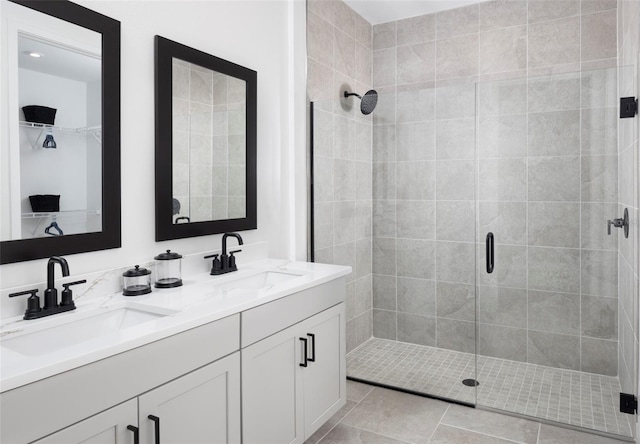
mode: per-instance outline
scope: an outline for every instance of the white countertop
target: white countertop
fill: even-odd
[[[132,349],[252,308],[349,274],[351,267],[333,265],[265,259],[243,265],[239,271],[217,276],[204,273],[185,278],[181,287],[169,289],[154,289],[150,294],[132,297],[123,296],[121,292],[78,301],[76,310],[26,322],[21,316],[3,320],[0,326],[0,392],[4,392]],[[121,330],[115,329],[111,332],[90,339],[89,331],[85,338],[80,335],[66,346],[57,348],[54,352],[22,353],[13,350],[10,344],[39,331],[64,325],[104,311],[114,310],[119,307],[139,308],[167,315]],[[262,290],[244,290],[235,288],[230,282],[264,272],[273,271],[300,275]],[[57,338],[49,336],[45,340],[54,344]]]

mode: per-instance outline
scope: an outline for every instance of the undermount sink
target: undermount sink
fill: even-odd
[[[82,313],[69,313],[63,323],[59,323],[62,319],[51,319],[53,326],[34,325],[33,331],[27,326],[24,333],[17,333],[0,341],[0,346],[24,355],[35,356],[51,353],[75,345],[111,334],[152,321],[157,320],[175,312],[176,311],[152,307],[128,306],[117,305],[109,308],[99,308]]]
[[[238,290],[266,290],[283,283],[302,276],[304,275],[286,272],[274,271],[264,271],[253,275],[235,279],[215,286],[221,291]]]

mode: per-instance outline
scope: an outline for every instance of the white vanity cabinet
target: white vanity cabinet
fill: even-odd
[[[346,403],[345,324],[344,303],[338,303],[313,315],[245,347],[242,351],[242,373],[243,443],[248,444],[269,444],[302,443]],[[299,303],[312,313],[319,306],[340,302],[344,296],[344,281],[340,280],[300,293],[297,300],[288,301],[293,305]],[[284,319],[291,319],[285,303],[266,318],[267,329],[272,329]],[[243,318],[243,345],[247,337],[253,339],[251,319],[247,320]],[[269,305],[256,309],[271,310],[275,307]],[[266,326],[255,324],[256,329]]]
[[[140,443],[151,444],[156,442],[156,420],[159,426],[161,444],[240,443],[240,354],[237,352],[231,355],[166,384],[143,395],[138,398],[139,406],[138,424],[140,425]],[[150,415],[158,419],[149,419]]]
[[[5,444],[37,443],[42,444],[181,444],[226,443],[267,444],[302,443],[346,403],[345,278],[339,277],[234,313],[226,317],[161,336],[156,340],[109,355],[101,356],[71,369],[0,393],[0,443]]]
[[[137,400],[133,399],[105,411],[42,439],[35,441],[35,444],[113,444],[134,443],[134,432],[128,429],[129,426],[137,426]]]
[[[240,362],[239,352],[226,357],[166,384],[136,398],[114,407],[40,440],[36,444],[124,444],[135,443],[135,434],[139,433],[139,443],[155,443],[157,434],[155,427],[157,421],[161,438],[163,444],[240,443]]]

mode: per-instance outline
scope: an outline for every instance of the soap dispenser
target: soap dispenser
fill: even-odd
[[[123,296],[136,296],[151,293],[151,286],[150,282],[151,278],[151,271],[145,268],[140,268],[139,264],[134,266],[136,268],[130,269],[123,273],[124,280],[123,289]]]
[[[177,287],[182,285],[181,272],[181,262],[182,256],[179,254],[170,250],[166,250],[166,253],[162,253],[154,257],[156,269],[156,275],[155,288],[168,288]]]

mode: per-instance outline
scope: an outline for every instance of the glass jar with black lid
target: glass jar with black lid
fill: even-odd
[[[124,279],[123,288],[123,295],[128,296],[136,296],[151,293],[151,271],[145,268],[141,268],[138,264],[132,269],[127,270],[123,274]]]
[[[179,254],[166,249],[166,252],[155,256],[156,275],[155,286],[157,288],[170,288],[177,287],[182,285],[181,272],[181,262],[182,256]]]

